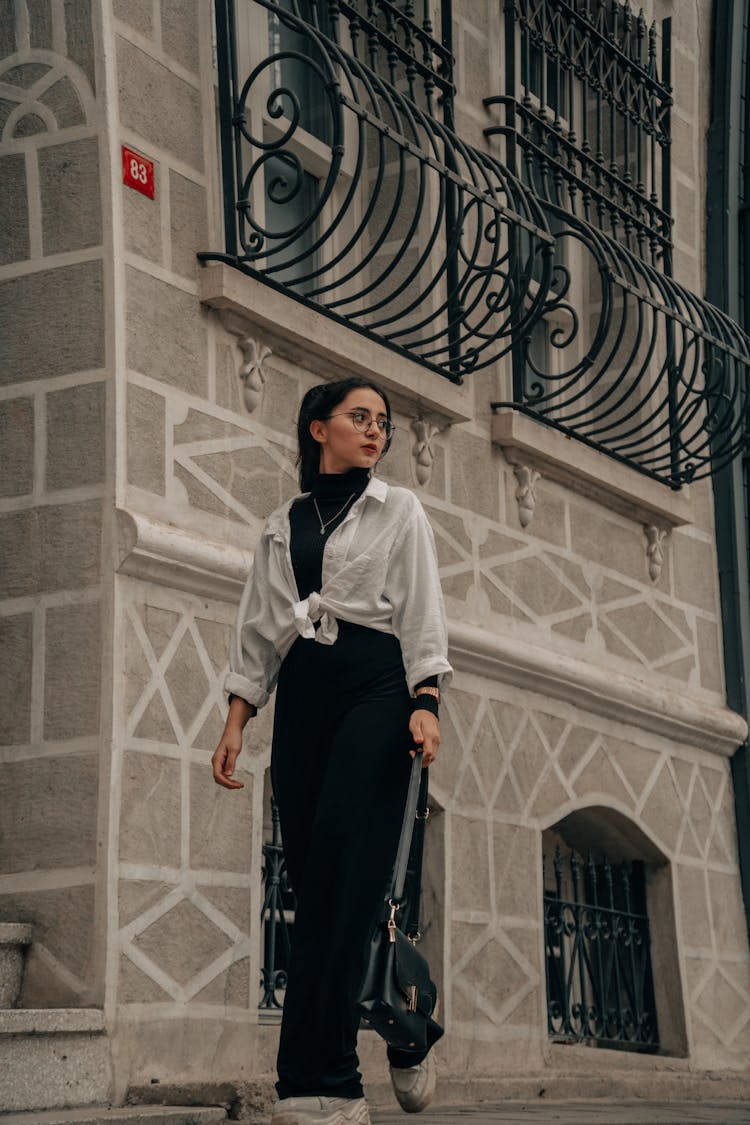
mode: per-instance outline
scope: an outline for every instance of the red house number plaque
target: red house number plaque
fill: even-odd
[[[144,157],[123,144],[122,153],[123,183],[153,200],[155,193],[154,170],[154,162]]]

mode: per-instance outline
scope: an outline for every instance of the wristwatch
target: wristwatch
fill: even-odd
[[[439,705],[440,701],[440,692],[437,687],[427,686],[417,687],[411,698],[415,699],[424,694],[428,694],[436,699]]]

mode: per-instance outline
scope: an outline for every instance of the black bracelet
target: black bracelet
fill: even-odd
[[[439,718],[439,703],[436,697],[430,693],[425,692],[416,696],[411,699],[411,703],[412,713],[418,710],[424,710],[428,711]]]

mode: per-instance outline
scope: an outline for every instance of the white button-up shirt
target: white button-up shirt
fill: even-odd
[[[253,564],[241,600],[225,689],[259,708],[266,703],[275,686],[281,662],[299,635],[325,645],[337,642],[338,618],[398,636],[410,692],[426,677],[437,675],[441,687],[448,683],[453,672],[447,658],[447,630],[432,530],[418,497],[406,488],[391,486],[374,476],[326,542],[323,553],[321,589],[300,600],[291,560],[289,511],[297,496],[269,516],[254,555]]]

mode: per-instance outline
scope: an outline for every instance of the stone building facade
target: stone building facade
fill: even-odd
[[[455,679],[442,707],[443,746],[433,773],[427,892],[430,953],[441,983],[446,1038],[438,1048],[445,1097],[497,1089],[516,1076],[631,1082],[677,1074],[684,1084],[716,1070],[746,1076],[750,1051],[750,953],[742,898],[730,758],[746,736],[746,724],[726,706],[711,478],[676,492],[525,417],[498,419],[489,404],[505,396],[505,358],[455,385],[421,364],[218,260],[200,264],[197,253],[223,247],[214,36],[209,0],[1,0],[0,5],[0,156],[1,492],[0,920],[33,924],[21,1006],[101,1012],[103,1083],[116,1100],[134,1088],[271,1080],[277,1022],[260,1012],[262,849],[267,822],[270,706],[250,725],[239,767],[245,790],[230,794],[213,785],[208,762],[222,728],[229,639],[242,583],[264,518],[296,490],[294,423],[298,398],[314,381],[349,372],[370,373],[393,393],[398,430],[382,476],[417,490],[434,528],[449,616]],[[644,862],[661,1051],[643,1055],[556,1045],[547,1032],[542,850],[556,841]],[[652,0],[646,15],[672,21],[674,275],[687,289],[703,292],[706,159],[712,4]],[[502,14],[498,0],[454,0],[455,128],[461,137],[488,148],[486,96],[496,93]],[[122,184],[122,144],[155,162],[154,198]],[[379,1043],[362,1033],[366,1080],[385,1078]],[[81,1090],[47,1094],[47,1105],[89,1096]]]

